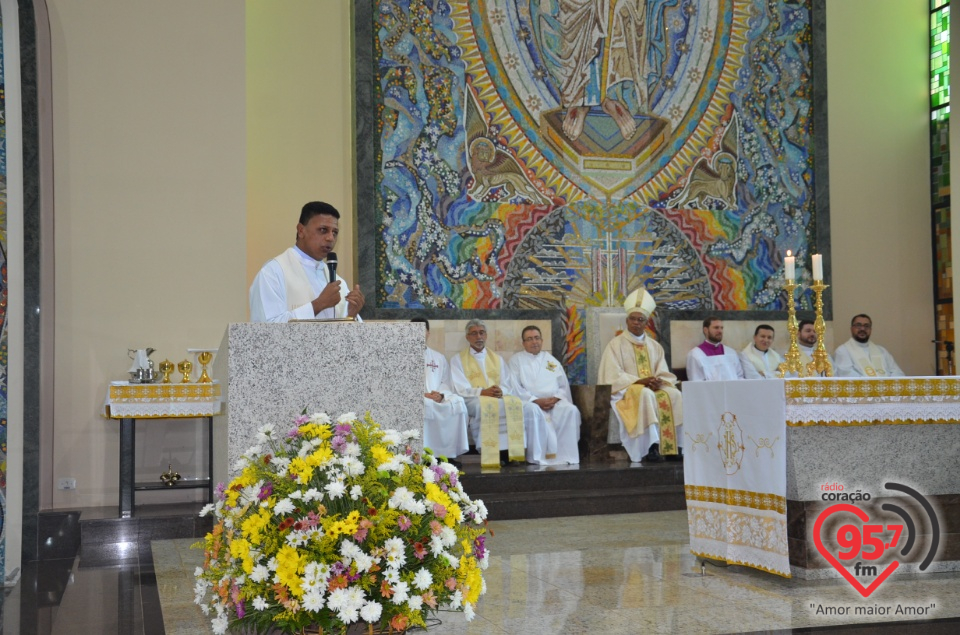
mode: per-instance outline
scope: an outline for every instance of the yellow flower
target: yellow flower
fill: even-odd
[[[306,458],[307,464],[313,467],[319,467],[330,461],[333,457],[333,453],[331,449],[328,445],[324,444]]]
[[[390,461],[393,456],[391,452],[381,445],[376,445],[371,448],[371,455],[377,465]]]
[[[281,583],[288,587],[293,595],[299,597],[303,595],[299,574],[302,574],[307,560],[307,556],[298,552],[297,549],[289,545],[284,545],[278,552],[276,556],[277,566],[277,577]]]
[[[357,532],[359,524],[359,512],[353,509],[347,517],[342,520],[330,520],[324,522],[325,533],[330,537],[334,538],[340,534],[347,535],[352,535]]]
[[[304,458],[296,457],[291,461],[288,469],[289,473],[297,476],[300,483],[307,483],[313,475],[313,469]]]
[[[464,602],[468,603],[475,604],[479,598],[482,588],[482,576],[480,570],[477,566],[477,562],[475,558],[463,556],[460,559],[460,564],[457,576],[461,586],[463,595]]]
[[[434,483],[427,483],[425,488],[428,500],[441,505],[446,508],[447,512],[443,520],[446,525],[453,528],[462,518],[462,513],[459,506],[453,502],[447,493],[442,490]]]
[[[246,540],[242,538],[235,538],[230,544],[230,553],[231,557],[241,560],[244,571],[248,574],[252,573],[253,569],[253,562],[250,547],[250,543]]]
[[[332,433],[329,426],[310,423],[299,426],[299,431],[301,435],[307,438],[319,438],[323,440],[329,439],[332,435]]]
[[[271,518],[268,509],[260,508],[257,514],[252,515],[242,522],[241,529],[244,535],[253,545],[260,545],[262,540],[262,533],[268,526]]]

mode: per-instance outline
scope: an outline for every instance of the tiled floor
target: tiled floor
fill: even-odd
[[[491,522],[491,563],[486,573],[487,593],[480,601],[475,621],[467,623],[459,613],[441,613],[431,632],[449,634],[512,634],[722,633],[779,630],[786,632],[821,632],[956,633],[960,626],[960,573],[916,575],[909,579],[891,578],[867,601],[842,580],[810,581],[790,580],[746,568],[707,566],[704,576],[698,561],[689,554],[686,511],[637,514]],[[154,566],[166,630],[169,635],[211,633],[208,623],[193,603],[193,570],[202,560],[202,552],[188,548],[193,540],[154,541],[153,546]],[[816,607],[864,609],[931,606],[928,620],[918,623],[916,616],[818,615]],[[863,623],[864,629],[847,626],[856,623]]]

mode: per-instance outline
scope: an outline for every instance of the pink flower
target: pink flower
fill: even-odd
[[[413,546],[414,554],[419,560],[423,560],[427,554],[427,550],[425,546],[420,542],[415,542]]]
[[[447,511],[445,507],[438,503],[434,503],[434,513],[439,519],[443,519],[447,515]]]
[[[412,524],[410,520],[406,516],[402,515],[398,517],[398,525],[401,531],[405,531],[409,529]]]

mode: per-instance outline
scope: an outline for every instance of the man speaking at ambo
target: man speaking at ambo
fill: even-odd
[[[334,252],[339,232],[339,213],[332,205],[321,202],[309,202],[303,206],[297,226],[295,245],[265,264],[251,284],[249,299],[251,322],[286,322],[297,319],[325,319],[355,317],[364,305],[364,297],[357,284],[351,290],[346,280],[336,274],[336,260]]]

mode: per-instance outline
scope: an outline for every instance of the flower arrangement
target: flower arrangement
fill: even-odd
[[[457,468],[426,451],[419,457],[407,443],[419,436],[417,431],[400,432],[380,428],[369,414],[361,418],[350,412],[333,423],[325,413],[298,417],[289,433],[278,435],[270,424],[261,428],[255,443],[234,467],[241,473],[227,486],[219,485],[216,504],[207,505],[200,515],[214,513],[215,527],[197,547],[205,548],[204,566],[196,570],[195,601],[212,620],[214,633],[224,634],[229,626],[241,626],[261,632],[273,629],[299,634],[308,629],[344,633],[349,625],[363,621],[378,628],[401,631],[414,626],[426,627],[426,615],[442,608],[463,611],[468,620],[473,619],[475,603],[485,590],[482,572],[490,557],[485,545],[486,509],[481,500],[473,501],[463,492]]]

